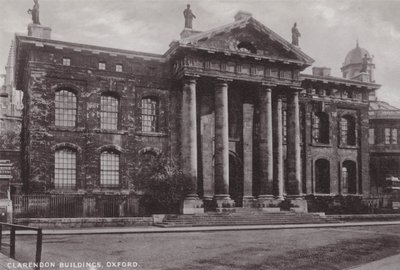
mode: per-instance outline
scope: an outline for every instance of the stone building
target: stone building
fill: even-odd
[[[361,69],[355,70],[350,58],[343,65],[344,78],[332,77],[328,68],[313,68],[313,75],[300,73],[313,63],[312,58],[246,13],[239,12],[232,23],[209,31],[202,32],[184,29],[180,40],[172,42],[167,52],[160,55],[52,40],[50,29],[39,25],[30,25],[29,36],[17,35],[15,39],[16,53],[15,79],[17,88],[24,91],[24,103],[22,135],[23,179],[26,190],[58,193],[125,194],[137,192],[135,173],[141,161],[148,155],[163,154],[178,162],[183,172],[191,182],[192,189],[183,203],[183,213],[201,212],[205,209],[222,209],[236,206],[253,207],[274,207],[285,199],[301,211],[307,211],[306,194],[329,196],[340,195],[359,196],[370,193],[368,127],[368,99],[379,87],[373,80],[373,65],[371,59],[362,63]]]

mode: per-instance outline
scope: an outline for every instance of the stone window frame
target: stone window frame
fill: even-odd
[[[358,145],[357,140],[357,119],[354,115],[346,113],[339,117],[339,137],[340,145],[343,146],[356,146]]]
[[[106,91],[107,92],[102,92],[100,98],[100,127],[101,129],[110,130],[118,130],[120,126],[120,96],[118,93]],[[111,110],[114,108],[107,105],[107,109],[103,106],[104,100],[105,98],[112,99],[117,102],[115,110]]]
[[[384,144],[387,145],[397,145],[398,143],[398,128],[389,127],[385,127],[384,130]]]
[[[141,98],[141,132],[159,132],[159,125],[158,120],[159,122],[160,99],[159,97],[152,95],[146,95]],[[149,105],[149,103],[145,103],[143,102],[147,100],[151,101],[154,105],[154,109],[152,105],[150,109],[149,107],[144,108],[145,106],[143,105]]]
[[[376,128],[369,128],[368,133],[368,142],[371,146],[372,145],[376,144],[375,129]]]
[[[122,150],[120,147],[113,145],[107,145],[99,148],[97,151],[99,155],[99,183],[101,187],[106,188],[119,188],[121,185],[121,160]],[[113,159],[104,160],[105,155],[109,155]],[[108,174],[112,178],[103,178]],[[107,170],[105,170],[103,165],[107,165]],[[116,169],[115,165],[118,165],[118,168]],[[107,161],[107,164],[103,163]],[[117,160],[115,159],[117,156]]]
[[[76,127],[77,123],[78,113],[78,97],[77,92],[70,88],[61,87],[55,91],[54,104],[54,125],[61,127]],[[70,98],[72,98],[72,102],[64,102],[66,97],[67,98],[69,97],[66,94],[60,95],[65,92],[71,94]]]
[[[340,162],[340,173],[339,180],[340,178],[341,189],[340,187],[341,194],[351,195],[355,195],[359,194],[358,185],[359,185],[357,160],[356,161],[352,159],[346,159]],[[353,171],[349,170],[350,166],[346,166],[346,162],[348,164],[352,164],[353,166]],[[353,190],[350,190],[350,186],[348,185],[353,182]],[[346,171],[346,175],[347,177],[346,179],[344,174]],[[352,176],[352,179],[349,179],[350,176]],[[346,170],[343,169],[345,168]]]
[[[119,63],[115,65],[115,71],[118,72],[123,72],[123,64]]]
[[[71,66],[71,58],[69,57],[63,57],[62,61],[62,65],[65,66]]]
[[[98,64],[98,69],[101,70],[105,71],[106,69],[106,62],[104,61],[99,61]]]
[[[312,113],[312,141],[313,143],[326,144],[330,144],[330,129],[329,122],[330,118],[328,113],[320,111],[319,111]]]
[[[329,195],[331,191],[330,185],[331,181],[331,162],[329,158],[323,157],[319,157],[314,160],[314,173],[313,171],[314,179],[314,184],[313,186],[314,190],[314,194],[323,195]],[[318,176],[318,164],[316,164],[321,162],[319,161],[324,162],[329,166],[325,169],[329,172],[320,179]],[[322,184],[325,184],[321,187],[319,186]],[[324,180],[328,183],[323,183]]]
[[[55,151],[54,156],[54,189],[66,189],[70,190],[76,188],[77,180],[77,153],[76,149],[69,147],[60,147]]]

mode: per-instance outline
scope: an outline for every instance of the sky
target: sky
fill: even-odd
[[[324,66],[332,68],[332,76],[341,76],[340,69],[347,53],[356,46],[356,41],[374,57],[373,61],[376,65],[375,81],[383,86],[377,92],[378,98],[400,108],[400,0],[237,0],[57,0],[39,0],[41,24],[52,28],[52,39],[161,54],[167,50],[170,42],[177,39],[184,26],[183,12],[188,2],[197,18],[193,22],[193,30],[206,30],[232,22],[235,14],[240,10],[252,13],[253,17],[289,41],[291,40],[291,26],[296,22],[301,33],[300,44],[301,49],[315,60],[314,66]],[[27,10],[33,7],[33,0],[0,0],[2,11],[0,19],[0,66],[5,66],[10,44],[15,32],[20,33],[27,33],[27,26],[31,21],[31,16],[27,14]],[[304,72],[311,73],[311,66]],[[0,69],[0,73],[5,73],[4,69]]]

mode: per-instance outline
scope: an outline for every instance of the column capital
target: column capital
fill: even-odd
[[[219,85],[223,84],[221,85],[225,84],[228,85],[228,83],[232,82],[232,80],[224,78],[217,77],[216,79],[215,77],[215,85]]]
[[[182,77],[182,82],[185,83],[196,83],[198,79],[201,76],[194,74],[190,74],[192,75],[184,75],[184,77]]]

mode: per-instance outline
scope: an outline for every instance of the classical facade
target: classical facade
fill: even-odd
[[[307,211],[306,195],[324,196],[345,195],[359,196],[370,193],[368,127],[368,99],[379,87],[373,80],[371,59],[364,61],[358,73],[352,70],[353,64],[350,60],[343,65],[344,78],[332,77],[328,68],[313,68],[313,75],[301,74],[314,61],[298,47],[288,42],[246,13],[238,13],[234,22],[219,28],[203,32],[185,29],[180,40],[172,42],[168,51],[160,55],[51,40],[49,28],[38,25],[30,26],[30,36],[16,35],[16,86],[24,92],[24,103],[22,137],[23,179],[26,191],[129,194],[138,191],[135,176],[141,161],[148,155],[162,154],[177,161],[192,187],[183,204],[183,213],[202,212],[206,209],[223,209],[237,206],[250,207],[273,207],[286,199],[300,210]]]

